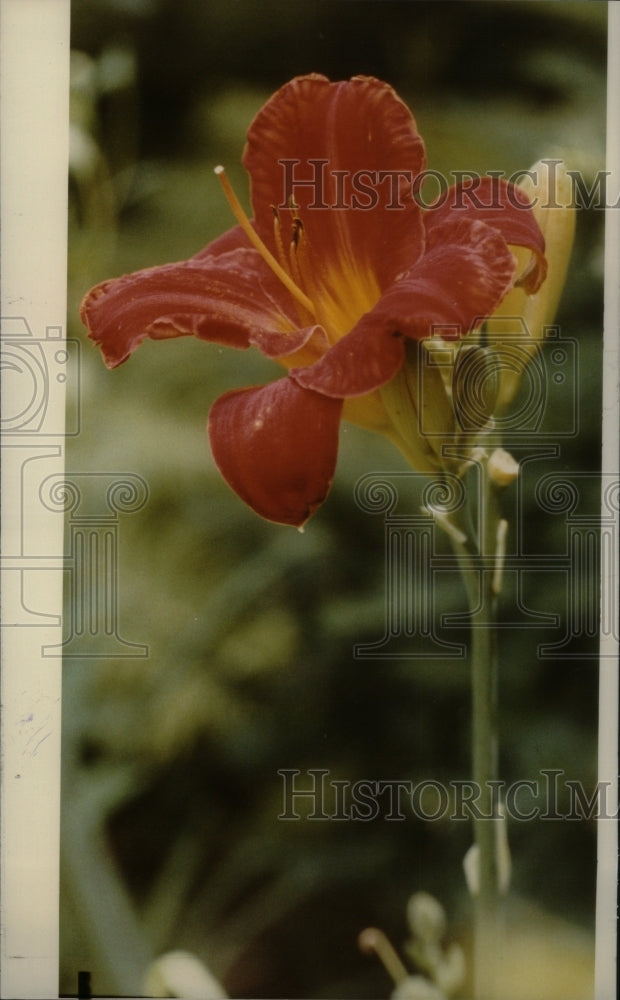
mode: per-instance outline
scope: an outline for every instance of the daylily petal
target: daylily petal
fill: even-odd
[[[304,348],[308,348],[309,352],[314,355],[314,359],[321,357],[328,349],[329,343],[324,330],[320,326],[314,325],[288,332],[278,334],[260,330],[250,336],[250,343],[258,347],[265,356],[278,360],[285,358],[298,353]]]
[[[289,295],[255,250],[243,248],[214,256],[210,254],[193,258],[187,261],[150,268],[101,283],[90,291],[82,303],[81,316],[93,340],[100,346],[107,366],[113,368],[124,362],[146,337],[157,339],[187,335],[237,348],[248,348],[252,336],[260,331],[280,333],[296,329],[295,311]]]
[[[337,397],[347,398],[371,392],[391,379],[404,360],[403,336],[421,340],[439,331],[446,339],[461,337],[492,313],[513,283],[516,261],[498,230],[479,222],[464,218],[455,223],[451,219],[441,227],[443,238],[416,265],[409,274],[394,283],[369,313],[316,364],[301,370],[293,369],[290,374],[300,385]]]
[[[423,251],[423,227],[420,209],[411,197],[411,181],[425,166],[424,146],[410,111],[389,85],[369,77],[356,77],[348,81],[333,83],[318,73],[294,79],[279,90],[258,113],[250,127],[243,161],[251,177],[251,195],[257,230],[267,245],[274,248],[272,206],[283,206],[292,193],[312,253],[328,278],[344,274],[363,279],[366,273],[374,274],[380,289],[387,287],[404,268],[410,266]],[[286,191],[286,178],[294,180],[292,190]]]
[[[301,527],[327,496],[334,476],[338,447],[338,434],[342,405],[340,401],[303,389],[287,377],[264,387],[234,390],[216,400],[209,414],[208,431],[214,459],[221,473],[235,492],[260,515],[275,522]]]
[[[428,239],[427,247],[431,248],[442,236],[444,224],[453,224],[460,219],[477,220],[495,228],[501,233],[507,243],[528,248],[533,254],[532,264],[521,277],[520,283],[529,294],[535,292],[546,276],[545,246],[544,238],[530,207],[531,202],[526,193],[517,186],[497,177],[482,176],[470,179],[466,184],[455,185],[448,190],[436,207],[431,206],[423,215]]]
[[[415,308],[403,322],[402,330],[405,335],[419,340],[438,332],[446,339],[463,337],[491,314],[513,285],[517,261],[498,231],[482,222],[463,218],[456,223],[446,224],[443,239],[430,246],[424,257],[408,276],[396,284],[377,306],[379,312],[382,305],[401,312],[405,310],[406,296],[410,296],[409,302],[415,302]]]
[[[405,357],[402,330],[398,321],[387,316],[378,316],[374,310],[365,315],[352,331],[333,346],[321,359],[311,366],[291,369],[290,375],[299,385],[336,398],[345,398],[363,395],[371,392],[391,379],[401,367]]]

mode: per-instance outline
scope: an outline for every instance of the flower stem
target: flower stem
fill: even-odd
[[[468,597],[471,633],[472,749],[472,777],[479,796],[476,803],[478,810],[474,815],[474,840],[477,851],[477,882],[474,912],[474,1000],[498,1000],[497,970],[501,948],[497,839],[498,807],[497,799],[498,761],[497,651],[497,609],[501,578],[501,565],[506,524],[500,517],[500,488],[489,478],[486,461],[477,464],[480,473],[477,541],[455,546]]]
[[[480,610],[472,615],[472,761],[474,786],[481,791],[479,803],[481,817],[474,818],[474,839],[478,850],[479,884],[475,904],[474,958],[475,1000],[494,1000],[497,996],[495,968],[497,961],[499,941],[498,882],[496,840],[496,821],[490,819],[496,808],[493,799],[493,782],[497,781],[497,672],[495,611],[497,597],[489,593],[485,579]]]

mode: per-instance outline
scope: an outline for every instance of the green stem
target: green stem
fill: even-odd
[[[498,951],[498,881],[496,839],[496,823],[488,818],[494,814],[493,789],[498,776],[497,761],[497,684],[496,632],[491,615],[496,602],[485,593],[481,605],[482,622],[476,627],[477,614],[472,616],[472,749],[473,779],[480,792],[479,804],[481,816],[474,819],[474,840],[478,849],[479,885],[475,903],[475,948],[474,959],[475,981],[475,1000],[497,1000],[496,967]]]
[[[499,986],[497,972],[499,953],[499,893],[497,864],[496,821],[487,818],[495,815],[494,784],[498,778],[497,635],[497,611],[498,599],[494,585],[494,575],[500,517],[498,488],[491,482],[485,462],[481,466],[480,505],[480,561],[479,578],[480,596],[478,608],[471,607],[472,651],[471,675],[472,681],[472,755],[473,779],[480,791],[480,812],[483,817],[474,820],[474,839],[478,848],[479,888],[475,903],[475,950],[474,954],[475,1000],[496,1000]]]
[[[471,542],[455,546],[468,597],[471,633],[472,735],[472,777],[479,794],[477,804],[480,813],[474,816],[474,840],[478,853],[478,889],[475,899],[474,922],[474,1000],[495,1000],[499,997],[497,970],[499,953],[501,948],[496,835],[497,822],[489,818],[498,814],[494,782],[498,780],[497,642],[498,579],[495,572],[498,555],[498,533],[500,524],[499,489],[489,478],[485,461],[478,466],[480,475],[479,538],[475,548]]]

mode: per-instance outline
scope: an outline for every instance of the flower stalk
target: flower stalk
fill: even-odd
[[[472,777],[478,795],[477,802],[478,811],[473,818],[473,877],[468,880],[474,903],[474,1000],[497,1000],[498,978],[497,969],[502,947],[500,903],[506,880],[500,870],[500,853],[498,849],[498,826],[502,814],[496,793],[498,778],[498,657],[497,640],[498,606],[501,587],[507,523],[501,516],[501,493],[510,480],[495,474],[497,458],[480,449],[475,464],[478,476],[477,509],[474,513],[468,504],[453,515],[448,534],[457,558],[467,597],[471,635],[471,747]],[[502,467],[519,469],[511,457],[503,451],[499,458]],[[445,529],[444,519],[435,515],[436,522]]]
[[[481,465],[481,497],[480,516],[481,542],[479,579],[480,593],[474,605],[470,592],[472,643],[471,681],[472,701],[472,761],[473,779],[480,792],[480,811],[484,818],[493,814],[496,808],[493,798],[494,783],[498,778],[498,685],[497,634],[498,592],[494,583],[498,533],[501,520],[499,513],[499,488],[488,475],[488,463]],[[474,953],[475,1000],[493,1000],[497,995],[497,960],[500,949],[499,890],[496,843],[496,822],[488,819],[474,818],[474,841],[478,850],[479,884],[475,900]]]

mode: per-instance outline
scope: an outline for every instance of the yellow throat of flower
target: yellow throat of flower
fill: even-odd
[[[310,319],[324,328],[330,343],[334,343],[347,333],[365,313],[375,305],[380,296],[380,288],[372,271],[357,260],[352,249],[348,254],[344,248],[339,256],[338,269],[328,270],[323,263],[314,259],[304,228],[303,221],[296,212],[297,206],[292,205],[284,211],[291,214],[291,236],[287,247],[283,232],[283,221],[280,209],[273,207],[274,227],[274,241],[277,257],[269,250],[254,228],[235,194],[222,166],[217,166],[215,171],[233,213],[252,245],[302,309],[301,318],[304,325]]]

